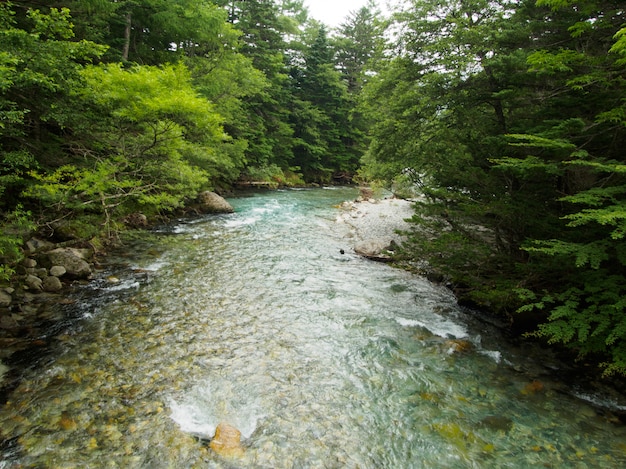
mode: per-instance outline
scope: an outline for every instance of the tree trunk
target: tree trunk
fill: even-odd
[[[122,61],[128,61],[129,51],[130,47],[131,29],[132,23],[131,18],[131,14],[129,11],[126,15],[125,20],[124,44],[122,55]]]

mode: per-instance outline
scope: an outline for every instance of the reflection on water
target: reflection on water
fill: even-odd
[[[473,324],[463,315],[448,292],[416,276],[351,255],[347,227],[334,223],[336,203],[355,196],[350,189],[270,192],[232,200],[237,213],[183,222],[148,235],[132,246],[133,254],[121,272],[107,272],[79,297],[83,318],[58,338],[50,360],[28,374],[0,413],[5,448],[0,468],[27,467],[397,468],[466,467],[619,467],[626,464],[626,429],[611,422],[610,413],[597,411],[589,404],[599,399],[579,393],[578,397],[550,378],[548,372],[497,341],[495,334],[482,324]],[[245,452],[235,460],[222,458],[211,451],[207,443],[222,420],[241,430]],[[118,276],[119,282],[107,283],[106,276]]]

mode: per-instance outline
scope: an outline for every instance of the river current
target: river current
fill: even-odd
[[[551,361],[537,352],[507,345],[493,329],[462,311],[447,290],[413,274],[353,255],[348,226],[336,223],[339,203],[357,196],[349,187],[255,193],[230,200],[237,212],[182,221],[139,236],[94,281],[76,291],[76,303],[66,308],[74,319],[55,337],[49,353],[28,369],[0,412],[1,435],[5,441],[0,458],[0,468],[36,467],[213,468],[517,468],[544,467],[593,468],[626,467],[626,429],[612,417],[611,408],[625,409],[617,397],[592,395],[550,378]],[[229,459],[215,454],[207,444],[219,422],[227,422],[241,430],[244,454]]]

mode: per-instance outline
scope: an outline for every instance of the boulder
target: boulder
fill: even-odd
[[[235,212],[233,208],[224,198],[217,194],[210,191],[206,191],[199,194],[198,198],[198,202],[199,210],[205,213],[230,213]]]
[[[372,260],[387,262],[391,260],[391,256],[390,253],[394,251],[397,246],[395,242],[388,238],[382,238],[378,239],[369,239],[356,243],[354,250],[357,254]]]
[[[7,307],[11,305],[12,299],[12,295],[6,291],[4,290],[0,290],[0,307]]]
[[[40,251],[52,249],[54,247],[54,243],[36,238],[31,238],[26,244],[26,249],[32,253]]]
[[[31,290],[35,290],[39,291],[43,290],[43,280],[38,277],[34,275],[29,274],[28,276],[27,274],[25,281],[25,285]]]
[[[230,457],[239,457],[243,455],[243,449],[240,442],[241,436],[241,432],[230,424],[222,422],[217,426],[215,434],[209,445],[211,449],[221,456]]]
[[[144,228],[148,226],[148,220],[146,216],[141,213],[137,212],[128,215],[123,220],[125,224],[134,228]]]
[[[50,276],[59,277],[63,276],[67,272],[64,266],[55,265],[50,268],[49,273]]]
[[[30,258],[26,258],[21,261],[22,266],[28,269],[34,269],[37,265],[37,261],[34,259]]]
[[[76,278],[87,278],[92,274],[90,265],[86,262],[85,257],[86,253],[81,250],[69,248],[58,248],[48,252],[48,257],[51,264],[55,266],[61,266],[65,269],[68,276]]]
[[[42,283],[42,287],[44,291],[49,292],[57,292],[62,290],[63,286],[60,280],[57,276],[49,276],[44,278]]]

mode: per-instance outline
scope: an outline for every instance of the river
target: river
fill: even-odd
[[[127,468],[510,468],[549,467],[588,468],[626,467],[626,428],[612,416],[611,408],[624,409],[624,403],[612,395],[592,395],[551,378],[552,359],[528,347],[516,347],[499,338],[497,331],[460,310],[450,292],[424,278],[352,255],[346,227],[335,222],[338,202],[356,197],[356,190],[345,188],[260,192],[229,200],[237,212],[185,220],[140,235],[126,244],[124,255],[113,256],[95,281],[75,291],[76,303],[66,308],[71,320],[55,338],[48,353],[24,371],[23,378],[0,411],[3,440],[0,468],[122,467]],[[215,454],[207,444],[219,422],[227,422],[241,430],[244,454],[229,459]]]

